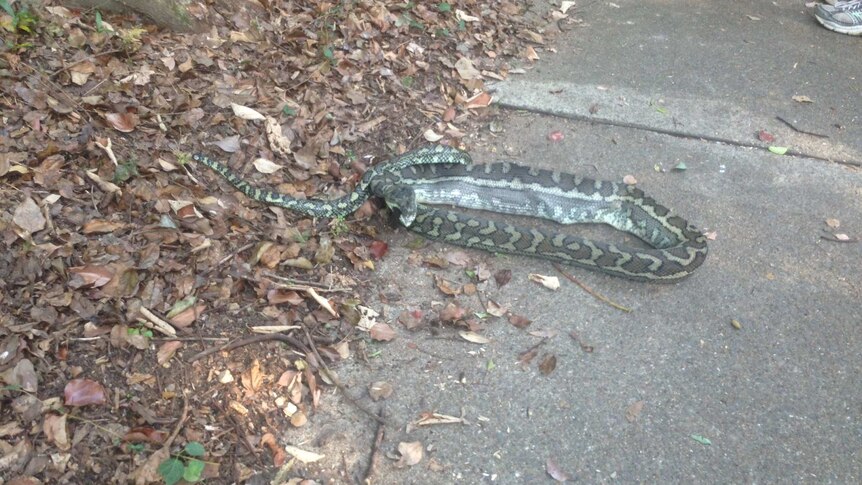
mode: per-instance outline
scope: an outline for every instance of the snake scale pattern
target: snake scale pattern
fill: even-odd
[[[426,238],[492,252],[531,256],[579,266],[636,281],[674,282],[689,275],[704,262],[707,254],[706,238],[700,231],[634,186],[579,177],[574,175],[530,168],[504,162],[474,166],[466,152],[441,145],[417,149],[369,169],[351,194],[331,201],[299,200],[252,186],[234,174],[228,167],[203,155],[194,155],[193,159],[217,172],[252,199],[316,217],[343,217],[353,212],[370,196],[380,196],[399,216],[402,224]],[[444,205],[546,219],[560,224],[601,223],[636,236],[651,247],[643,248],[592,240],[537,228],[530,228],[443,209]]]

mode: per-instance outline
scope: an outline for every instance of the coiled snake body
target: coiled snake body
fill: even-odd
[[[434,146],[414,150],[367,171],[352,194],[332,201],[298,200],[251,186],[235,175],[225,166],[202,155],[195,155],[194,159],[219,173],[250,198],[317,217],[338,217],[350,214],[372,195],[382,197],[390,208],[398,211],[402,224],[427,238],[493,252],[532,256],[571,264],[638,281],[673,282],[689,275],[704,262],[707,254],[706,238],[701,232],[632,185],[588,179],[565,173],[534,169],[505,162],[473,166],[467,153],[450,147]],[[591,240],[572,235],[516,226],[509,223],[455,212],[425,204],[447,205],[547,219],[562,224],[587,223],[603,223],[636,236],[652,247],[642,248]]]

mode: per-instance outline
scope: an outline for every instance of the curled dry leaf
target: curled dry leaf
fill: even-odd
[[[813,103],[813,100],[809,97],[805,95],[795,95],[791,98],[795,101],[801,103]]]
[[[757,135],[758,139],[763,142],[767,143],[771,143],[775,141],[775,137],[771,134],[764,130],[760,130]]]
[[[259,112],[251,108],[241,105],[235,103],[231,103],[231,107],[235,115],[240,118],[246,120],[250,120],[254,121],[261,120],[266,120],[265,116]]]
[[[295,457],[299,461],[303,463],[310,463],[318,461],[324,458],[325,455],[320,454],[309,451],[307,451],[291,445],[284,446],[284,448],[287,453]]]
[[[491,315],[496,317],[500,317],[504,315],[508,312],[508,307],[500,305],[492,300],[488,300],[486,304],[486,311]]]
[[[556,290],[560,288],[560,283],[558,278],[553,276],[548,276],[537,274],[529,274],[528,277],[529,280],[540,284],[545,287],[552,290]]]
[[[827,218],[825,222],[827,226],[833,229],[836,229],[840,227],[840,222],[838,219],[832,218]]]
[[[424,450],[421,442],[415,441],[417,442],[400,442],[398,446],[398,451],[401,455],[399,461],[395,463],[395,466],[401,468],[409,466],[414,466],[422,461]]]
[[[479,70],[475,68],[472,61],[462,56],[455,64],[455,68],[462,79],[467,80],[477,79],[481,78],[481,74]]]
[[[483,336],[475,332],[469,331],[459,331],[459,334],[463,339],[473,343],[480,344],[486,344],[492,341],[488,338]]]
[[[82,280],[82,286],[90,285],[95,288],[103,286],[109,282],[113,278],[114,274],[113,270],[104,266],[90,265],[69,268],[69,271],[74,274]]]
[[[104,387],[98,382],[88,379],[83,378],[81,379],[73,379],[67,383],[64,390],[65,404],[69,406],[103,405],[106,401],[106,395]]]
[[[423,133],[423,137],[428,141],[433,143],[439,141],[444,138],[444,135],[437,134],[433,129],[429,128]]]
[[[498,287],[502,287],[509,283],[511,279],[512,275],[512,271],[508,269],[504,269],[498,271],[494,273],[494,279]]]
[[[546,462],[546,470],[549,475],[555,480],[559,482],[564,482],[570,480],[571,476],[560,468],[554,460],[549,457]]]
[[[623,178],[623,183],[627,185],[636,185],[638,182],[636,178],[634,176],[630,175],[625,175]]]
[[[10,385],[19,386],[24,392],[36,393],[38,390],[38,376],[31,361],[25,358],[17,362],[15,366],[0,375],[0,379]]]

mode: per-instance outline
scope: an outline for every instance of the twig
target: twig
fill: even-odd
[[[573,276],[564,271],[559,265],[555,263],[554,266],[557,270],[559,272],[569,280],[575,283],[585,291],[597,299],[611,306],[624,312],[629,313],[633,310],[618,304],[606,297],[596,292],[590,288]]]
[[[379,416],[365,407],[354,398],[350,394],[334,372],[327,365],[319,353],[313,339],[304,322],[300,321],[307,340],[311,350],[330,379],[336,387],[348,401],[356,407],[379,423],[386,424],[385,419]]]
[[[105,145],[103,145],[96,140],[95,144],[104,151],[105,151],[110,160],[112,161],[116,168],[118,165],[118,161],[112,150],[112,143],[111,138],[107,138],[107,141]]]
[[[374,473],[380,448],[384,439],[385,431],[385,424],[379,423],[373,444],[368,464],[362,482],[367,485],[371,485],[373,481],[371,478]],[[385,413],[384,408],[381,408],[378,415],[381,419],[385,419]]]
[[[101,56],[124,52],[122,49],[116,49],[118,50],[113,50],[94,54],[90,55],[66,65],[66,66],[55,71],[47,75],[49,79],[52,78],[76,65],[96,58]]]
[[[237,340],[207,349],[193,356],[186,361],[190,363],[217,352],[224,351],[228,351],[250,344],[267,341],[277,341],[286,342],[304,351],[304,345],[297,339],[289,335],[278,333],[264,334],[256,335]]]
[[[808,131],[798,128],[791,123],[780,116],[776,116],[775,118],[796,132],[820,138],[829,138],[829,136],[822,134]]]
[[[280,284],[279,288],[299,290],[306,290],[307,287],[312,287],[317,289],[317,291],[336,292],[346,292],[351,291],[347,288],[334,287],[316,282],[283,277],[269,272],[263,272],[262,275],[285,282]]]

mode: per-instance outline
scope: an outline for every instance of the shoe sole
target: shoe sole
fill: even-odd
[[[824,27],[830,30],[840,33],[855,36],[862,36],[862,25],[858,26],[846,26],[827,20],[815,15],[815,19]]]

